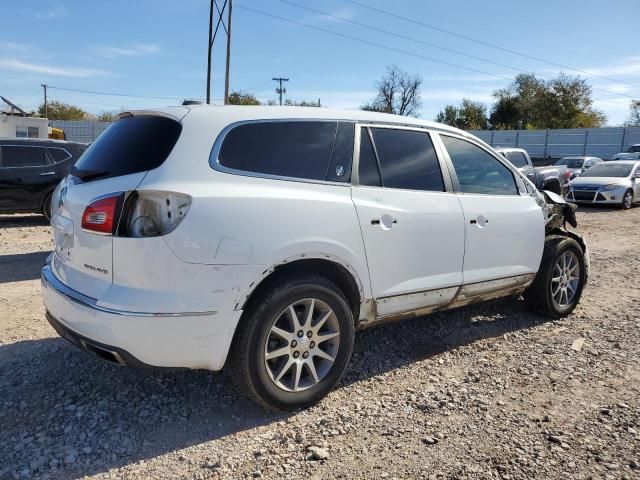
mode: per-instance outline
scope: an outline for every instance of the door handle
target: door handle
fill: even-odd
[[[42,176],[48,176],[55,175],[55,172],[53,171],[49,172],[43,172],[38,175]]]
[[[390,229],[393,225],[398,223],[398,219],[394,218],[387,214],[383,214],[380,218],[375,218],[371,220],[371,224],[375,226],[380,226],[384,230]]]
[[[484,227],[489,223],[489,219],[488,219],[482,215],[480,215],[476,218],[470,220],[470,224],[475,225],[476,225],[480,228]]]

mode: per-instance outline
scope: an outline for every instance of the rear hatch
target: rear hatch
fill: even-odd
[[[136,189],[148,171],[159,167],[169,156],[181,133],[180,120],[188,110],[179,108],[180,117],[154,112],[145,112],[126,114],[111,126],[87,149],[55,191],[52,200],[52,223],[55,243],[55,253],[52,267],[57,277],[72,289],[93,298],[99,298],[113,282],[113,243],[112,230],[115,231],[121,210],[121,204],[115,209],[113,218],[100,213],[97,218],[101,232],[88,222],[83,226],[83,216],[86,221],[91,212],[87,208],[103,200],[110,201],[122,194]]]

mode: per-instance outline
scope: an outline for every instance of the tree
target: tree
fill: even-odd
[[[321,107],[320,100],[319,98],[317,102],[313,101],[301,100],[303,101],[293,101],[287,98],[284,102],[285,107],[286,106],[292,106],[313,107]]]
[[[630,111],[629,116],[625,122],[624,126],[629,127],[640,127],[640,100],[632,100],[630,104]]]
[[[119,116],[118,116],[120,112],[118,111],[103,111],[96,116],[96,121],[103,122],[114,122],[114,121],[118,120]]]
[[[446,105],[443,111],[439,112],[435,120],[440,123],[444,123],[461,129],[470,130],[478,130],[487,129],[489,126],[486,106],[480,102],[476,102],[465,98],[459,107],[452,105]]]
[[[418,75],[411,75],[399,69],[395,64],[387,67],[386,74],[375,84],[378,92],[376,97],[370,102],[361,106],[362,110],[374,111],[407,116],[416,116],[422,104],[420,94],[423,81],[422,77]]]
[[[601,112],[593,108],[593,101],[591,97],[591,88],[584,79],[565,75],[561,73],[558,77],[544,82],[533,74],[520,74],[516,76],[512,84],[506,88],[495,90],[493,94],[495,101],[491,109],[490,122],[493,128],[503,129],[581,128],[600,127],[606,122],[606,116]]]
[[[228,103],[232,105],[260,105],[260,102],[253,94],[240,92],[238,91],[232,91],[229,95]]]
[[[88,114],[79,107],[58,101],[52,101],[47,104],[47,118],[51,120],[82,120],[87,118]],[[45,118],[45,108],[43,103],[38,109],[38,115]]]

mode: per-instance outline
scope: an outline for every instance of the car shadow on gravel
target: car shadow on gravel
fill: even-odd
[[[0,215],[0,229],[7,228],[31,227],[42,226],[50,226],[49,220],[44,215]]]
[[[32,280],[39,278],[41,273],[41,269],[45,262],[47,257],[52,252],[46,251],[33,252],[5,255],[0,255],[0,284],[19,281]]]
[[[289,415],[267,412],[237,393],[226,376],[202,371],[172,370],[140,370],[118,367],[101,361],[58,338],[22,341],[0,346],[0,429],[3,439],[0,443],[0,479],[21,471],[26,477],[48,474],[53,478],[74,478],[103,472],[220,438],[232,433],[288,419]],[[546,321],[529,313],[520,301],[511,299],[461,309],[367,330],[357,335],[352,363],[339,388],[480,340],[534,327]],[[214,468],[217,457],[212,450],[210,464],[203,464],[202,468]],[[177,460],[191,461],[176,452]]]

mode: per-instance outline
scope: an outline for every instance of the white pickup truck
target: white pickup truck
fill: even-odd
[[[558,165],[539,167],[534,167],[530,157],[527,151],[521,148],[501,148],[495,149],[506,158],[535,184],[538,189],[550,191],[565,197],[569,189],[569,182],[571,174],[566,166]]]
[[[636,160],[640,159],[640,144],[634,144],[629,147],[626,152],[622,152],[617,154],[612,157],[612,160]]]

